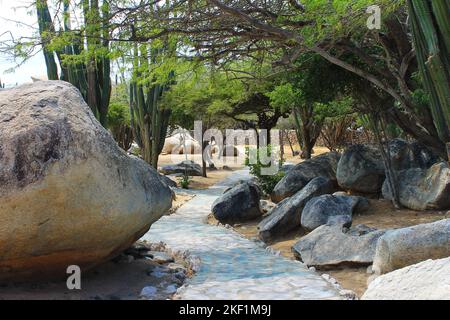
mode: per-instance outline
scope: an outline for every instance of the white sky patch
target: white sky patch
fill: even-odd
[[[22,36],[30,36],[37,31],[37,18],[35,10],[31,5],[32,1],[28,0],[0,0],[0,40],[4,40],[10,38],[10,34],[3,32],[8,31],[16,38]],[[18,68],[12,73],[7,73],[6,71],[16,66],[20,61],[15,61],[8,55],[0,53],[0,79],[7,87],[25,83],[31,82],[31,76],[39,78],[46,77],[46,68],[43,53],[39,52]],[[33,26],[33,28],[26,26]]]

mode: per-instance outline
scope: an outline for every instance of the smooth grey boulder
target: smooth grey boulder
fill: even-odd
[[[280,171],[284,172],[285,173],[286,173],[291,170],[291,169],[295,167],[295,165],[294,164],[286,163],[282,165],[280,169]]]
[[[378,277],[369,284],[368,288],[361,298],[363,300],[450,300],[450,257],[436,260],[428,260],[409,266],[394,271]]]
[[[391,159],[392,168],[397,171],[404,170],[412,168],[428,168],[438,161],[438,157],[431,151],[417,141],[409,142],[399,138],[397,138],[390,141],[388,145],[389,152]]]
[[[300,227],[301,223],[301,217],[302,211],[306,203],[312,198],[320,195],[334,192],[335,190],[334,184],[331,180],[324,177],[318,177],[313,179],[301,190],[291,197],[283,200],[272,210],[270,215],[258,224],[259,236],[264,242],[269,242],[279,237],[284,235],[293,230]]]
[[[165,175],[176,174],[183,174],[187,173],[187,175],[192,176],[202,176],[202,167],[198,164],[190,160],[173,165],[167,165],[162,167],[160,171]]]
[[[351,146],[345,150],[337,166],[337,170],[336,175],[339,186],[344,189],[362,193],[378,193],[381,191],[382,185],[385,179],[385,170],[380,151],[377,148],[366,145],[359,144]]]
[[[332,181],[336,181],[336,172],[337,164],[340,158],[340,154],[334,152],[330,152],[304,161],[298,164],[286,171],[286,175],[278,182],[271,194],[271,198],[273,202],[279,202],[284,199],[293,195],[299,191],[309,183],[313,179],[320,176],[330,179]]]
[[[429,259],[437,259],[450,256],[450,219],[444,219],[436,222],[418,225],[406,228],[397,229],[388,231],[380,239],[377,246],[374,260],[373,269],[376,274],[382,274]]]
[[[428,209],[443,210],[450,208],[450,168],[447,162],[439,162],[427,169],[415,168],[404,170],[397,172],[397,176],[399,196],[400,203],[406,207],[415,210],[426,210]],[[392,200],[391,190],[387,181],[385,181],[382,190],[383,198]]]
[[[43,81],[0,91],[0,219],[1,223],[0,242],[0,279],[7,279],[48,278],[64,276],[69,265],[77,265],[86,270],[118,255],[148,231],[151,225],[167,212],[172,203],[172,191],[161,182],[157,172],[141,159],[128,155],[117,144],[109,132],[98,122],[78,90],[69,83],[60,81]]]
[[[365,211],[369,207],[369,203],[367,199],[363,197],[351,196],[344,196],[338,195],[336,196],[328,194],[313,198],[307,202],[302,212],[301,221],[301,225],[307,230],[311,231],[322,225],[328,224],[329,225],[338,224],[347,227],[351,226],[353,213],[359,213]]]
[[[263,214],[260,207],[260,191],[254,183],[248,182],[241,182],[227,191],[212,204],[212,213],[217,220],[222,223],[233,224],[252,220],[259,217]]]
[[[295,257],[309,266],[319,268],[332,267],[340,265],[370,265],[373,261],[377,241],[383,235],[385,231],[360,232],[360,229],[353,233],[351,229],[344,233],[347,229],[337,226],[332,226],[324,225],[317,228],[307,235],[301,238],[292,248]]]

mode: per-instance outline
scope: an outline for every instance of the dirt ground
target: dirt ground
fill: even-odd
[[[141,294],[143,287],[150,287],[151,295],[144,298],[151,300],[162,300],[171,299],[177,288],[181,286],[190,272],[185,261],[172,255],[174,262],[153,260],[144,258],[133,258],[129,255],[123,253],[122,255],[91,270],[81,274],[81,290],[69,290],[66,283],[66,279],[47,281],[20,283],[0,283],[0,300],[133,300],[144,299]],[[159,243],[153,246],[160,246]]]
[[[207,170],[207,178],[195,176],[196,177],[190,177],[191,181],[188,189],[206,189],[222,180],[232,173],[234,170],[243,169],[245,160],[244,154],[245,146],[237,146],[241,156],[235,157],[223,157],[220,159],[213,155],[213,161],[217,169],[217,170]],[[187,159],[195,162],[201,165],[201,156],[197,154],[188,154],[187,157],[184,155],[176,155],[162,154],[159,158],[159,168],[166,165],[179,163]],[[284,146],[284,163],[297,163],[301,161],[299,156],[293,156],[289,146]],[[319,155],[330,151],[325,147],[316,147],[314,150],[314,156]],[[178,178],[172,177],[170,178],[175,181],[179,186]],[[299,145],[294,146],[294,150],[299,151]]]
[[[232,173],[235,169],[236,170],[243,168],[245,159],[241,157],[223,157],[219,160],[213,158],[217,170],[212,170],[208,169],[207,174],[207,178],[199,176],[190,177],[191,182],[188,189],[206,189],[222,180]],[[171,164],[179,163],[186,160],[185,155],[161,155],[159,158],[159,165],[160,167]],[[191,160],[201,165],[201,155],[188,155],[188,160]],[[172,177],[170,178],[175,181],[179,185],[178,178]]]

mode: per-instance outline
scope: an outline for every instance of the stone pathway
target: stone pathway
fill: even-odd
[[[300,262],[277,256],[267,251],[260,243],[246,239],[234,231],[223,227],[208,225],[205,221],[210,212],[211,204],[228,187],[235,184],[239,180],[249,178],[248,170],[241,170],[235,172],[222,182],[206,190],[195,190],[196,197],[185,204],[172,215],[161,218],[157,223],[153,224],[150,230],[142,239],[152,242],[165,242],[172,250],[188,251],[194,256],[198,257],[201,262],[199,271],[177,292],[177,297],[183,299],[204,300],[215,299],[219,300],[274,299],[340,299],[339,293],[332,286],[317,274],[310,271]]]

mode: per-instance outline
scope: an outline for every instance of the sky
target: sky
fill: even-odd
[[[30,6],[31,0],[0,0],[0,40],[3,40],[9,36],[4,32],[9,30],[15,37],[19,36],[30,35],[36,31],[30,28],[14,21],[19,21],[24,24],[33,26],[37,29],[37,20],[35,10]],[[17,65],[17,62],[15,62],[7,55],[0,53],[0,78],[2,82],[9,86],[31,82],[31,76],[39,78],[46,77],[46,70],[44,57],[41,51],[14,71],[14,73],[5,73],[5,71]]]

